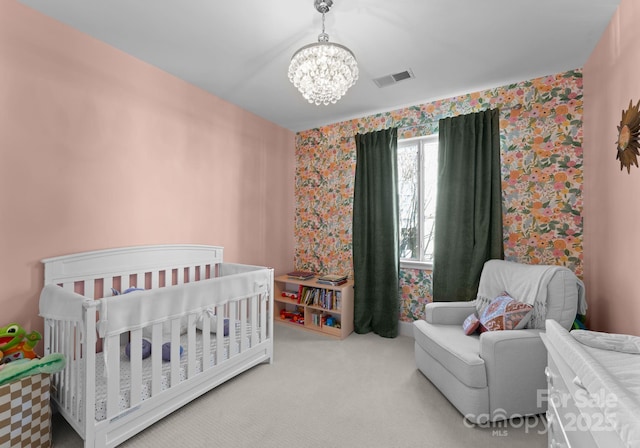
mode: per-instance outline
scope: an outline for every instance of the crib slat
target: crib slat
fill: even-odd
[[[83,334],[84,339],[82,339],[84,345],[83,350],[79,355],[83,358],[80,365],[78,363],[78,369],[84,376],[80,382],[82,383],[79,387],[82,392],[77,396],[83,398],[83,403],[79,405],[83,415],[79,420],[86,422],[94,422],[95,418],[96,382],[96,344],[97,340],[96,331],[96,321],[97,313],[95,303],[91,306],[87,307],[81,326],[87,331]],[[94,425],[85,424],[85,440],[93,440],[95,429]]]
[[[68,380],[69,372],[65,368],[64,373],[61,378],[61,386],[63,391],[62,399],[64,407],[68,408],[70,393],[68,385]],[[60,326],[60,346],[59,348],[61,353],[68,353],[67,348],[67,340],[68,336],[67,334],[68,322],[62,322]]]
[[[51,344],[53,352],[63,353],[60,345],[62,328],[62,324],[58,321],[56,326],[52,330],[52,339]],[[66,368],[58,373],[56,387],[57,391],[57,395],[60,405],[64,407],[64,388],[63,390],[64,377],[66,373]]]
[[[267,313],[266,306],[268,301],[268,297],[264,296],[266,295],[261,293],[260,298],[260,342],[265,341],[267,336]]]
[[[141,400],[142,364],[142,332],[139,328],[130,332],[130,378],[131,383],[130,394],[130,406],[133,407],[137,405]]]
[[[83,339],[82,328],[80,324],[76,323],[74,324],[75,330],[75,351],[71,360],[71,364],[76,374],[74,385],[75,404],[72,413],[77,419],[80,416],[82,411],[80,398],[82,395],[81,363],[80,359],[82,355],[82,345]]]
[[[259,341],[257,339],[258,322],[257,318],[258,310],[258,302],[260,299],[260,295],[256,295],[251,298],[250,307],[250,328],[251,348],[257,345]]]
[[[236,325],[235,323],[237,319],[237,302],[230,302],[229,305],[229,350],[229,358],[237,354],[236,331]]]
[[[225,305],[220,305],[215,307],[215,315],[217,316],[216,323],[216,365],[220,365],[224,360],[225,341],[224,332],[224,315],[225,317],[224,309]],[[232,327],[229,325],[230,329]]]
[[[65,342],[65,348],[63,353],[66,353],[65,358],[69,358],[73,355],[74,339],[73,324],[69,321],[65,322],[67,340]],[[68,371],[67,380],[65,387],[68,391],[67,398],[68,408],[72,408],[73,404],[73,394],[75,379],[75,373],[73,369],[64,369]],[[70,363],[70,359],[66,365],[68,366]]]
[[[211,362],[211,358],[210,354],[211,348],[211,330],[210,326],[211,320],[206,313],[202,321],[201,338],[202,336],[202,371],[204,372],[210,368]]]
[[[122,275],[120,278],[120,291],[121,293],[130,287],[130,280],[129,275]]]
[[[105,353],[108,357],[105,367],[107,374],[107,418],[109,419],[115,416],[119,411],[119,399],[120,367],[120,339],[119,335],[106,337],[106,344],[107,348]]]
[[[152,366],[152,396],[156,396],[161,390],[162,357],[162,324],[154,324],[152,330],[152,360],[151,358]]]
[[[196,374],[196,315],[191,313],[188,317],[187,347],[188,357],[188,361],[187,378],[193,378]]]
[[[112,295],[112,293],[111,289],[113,286],[113,279],[110,277],[104,277],[102,280],[103,288],[102,297],[108,297]]]
[[[151,274],[151,286],[150,284],[151,289],[154,289],[159,287],[159,271],[152,271]]]
[[[60,340],[60,353],[65,354],[65,372],[64,379],[60,382],[59,387],[62,388],[64,397],[64,406],[67,411],[73,411],[76,399],[74,395],[76,371],[73,367],[72,358],[74,344],[73,343],[73,323],[69,321],[65,321],[60,324],[64,329],[64,333],[60,336],[65,338]]]
[[[239,301],[240,313],[240,351],[241,353],[248,349],[247,332],[247,302],[251,298],[244,298]]]
[[[46,322],[50,321],[51,325],[44,327],[50,335],[50,339],[47,345],[45,354],[48,354],[58,352],[58,347],[57,343],[58,339],[58,325],[56,321],[48,318]],[[55,374],[55,387],[52,388],[52,390],[58,400],[61,401],[59,396],[60,394],[60,390],[56,385],[60,384],[63,371],[61,371]]]
[[[179,351],[180,347],[180,318],[174,318],[171,322],[171,343],[170,352],[171,360],[170,358],[171,370],[171,387],[178,385],[180,381],[179,373],[180,367],[180,355]]]
[[[84,286],[84,296],[90,298],[95,298],[95,280],[93,279],[89,279],[83,282]]]

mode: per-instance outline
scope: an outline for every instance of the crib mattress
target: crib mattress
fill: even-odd
[[[107,380],[105,374],[105,362],[103,353],[96,353],[96,371],[95,392],[96,396],[95,413],[95,421],[101,421],[107,418]],[[123,345],[120,350],[120,381],[119,410],[124,411],[129,409],[131,405],[130,394],[131,380],[129,359],[125,353],[125,349]],[[151,357],[142,360],[142,369],[141,402],[151,397],[152,385],[152,366]],[[179,373],[179,382],[185,381],[187,377],[187,362],[188,358],[187,335],[181,335],[181,344],[184,350],[181,357]],[[197,330],[196,341],[196,373],[202,373],[203,345],[201,332]],[[161,390],[169,389],[171,384],[171,362],[162,361]],[[216,334],[210,333],[210,367],[215,365],[216,353]],[[228,359],[229,353],[229,338],[225,336],[223,359]],[[240,337],[238,333],[235,341],[237,347],[236,353],[240,348]],[[250,337],[247,336],[247,345],[250,345]],[[258,328],[258,338],[260,333]],[[84,403],[80,403],[81,408]]]
[[[575,371],[576,376],[589,393],[607,400],[604,404],[603,412],[612,423],[621,440],[628,446],[633,447],[640,446],[640,354],[631,354],[597,348],[581,343],[568,332],[558,325],[547,326],[548,340],[558,350],[560,354]]]

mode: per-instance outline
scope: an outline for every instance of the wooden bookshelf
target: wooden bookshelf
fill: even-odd
[[[277,323],[342,339],[346,337],[353,332],[353,299],[354,295],[353,286],[353,280],[349,279],[346,283],[334,286],[317,282],[317,277],[307,280],[300,280],[289,278],[286,274],[274,278],[274,318]],[[291,298],[283,296],[283,290],[311,295],[306,296],[310,303],[300,303],[298,298]],[[281,317],[283,310],[286,317]]]

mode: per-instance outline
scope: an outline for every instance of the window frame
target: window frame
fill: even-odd
[[[439,141],[439,133],[413,137],[405,139],[398,139],[398,150],[405,144],[410,144],[419,141],[418,158],[418,211],[420,218],[418,222],[419,245],[418,250],[422,259],[424,252],[424,236],[423,232],[424,220],[424,199],[423,195],[425,184],[423,169],[423,153],[425,144],[432,144]],[[400,268],[427,270],[433,270],[433,261],[428,261],[400,258]],[[400,241],[400,234],[398,238]]]

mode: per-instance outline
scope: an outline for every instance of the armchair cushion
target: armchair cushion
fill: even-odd
[[[431,325],[424,321],[414,321],[414,333],[415,343],[440,362],[447,371],[467,386],[477,388],[487,387],[485,362],[480,358],[479,335],[466,336],[459,325]]]

